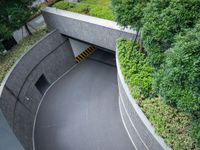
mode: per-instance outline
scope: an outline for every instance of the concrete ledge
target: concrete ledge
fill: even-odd
[[[119,100],[120,110],[123,122],[131,140],[133,144],[137,150],[169,150],[170,148],[165,144],[163,139],[156,134],[154,129],[153,127],[136,102],[131,95],[128,87],[124,79],[121,71],[119,62],[118,57],[118,53],[116,52],[117,69],[118,73],[118,78],[119,96]]]
[[[43,88],[47,89],[51,84],[68,70],[76,64],[74,56],[70,42],[68,38],[64,37],[58,32],[54,30],[30,48],[13,66],[5,78],[1,85],[0,90],[0,107],[4,115],[15,134],[25,149],[32,150],[33,145],[32,141],[33,127],[35,117],[38,106],[44,93]]]
[[[121,37],[123,37],[127,39],[133,38],[136,34],[132,31],[128,29],[123,29],[118,26],[116,22],[111,21],[94,17],[80,14],[67,11],[48,7],[42,11],[43,16],[47,25],[50,29],[56,29],[61,33],[67,36],[83,41],[88,43],[92,43],[94,45],[114,51],[115,51],[116,41]]]

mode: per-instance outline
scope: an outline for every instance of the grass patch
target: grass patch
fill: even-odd
[[[90,4],[96,5],[109,6],[107,7],[111,6],[111,0],[81,0],[81,3]]]
[[[175,108],[168,105],[162,100],[158,97],[156,97],[155,93],[152,88],[153,68],[149,65],[147,60],[145,54],[139,52],[139,46],[135,44],[133,46],[133,41],[128,41],[121,39],[118,43],[117,48],[118,46],[119,59],[120,67],[125,80],[129,87],[131,93],[134,98],[137,98],[137,102],[147,117],[154,127],[156,131],[165,141],[172,149],[177,150],[199,150],[200,148],[197,147],[198,141],[197,137],[200,132],[198,131],[199,127],[199,123],[196,123],[194,127],[192,128],[194,120],[193,116],[189,113],[180,112]],[[193,138],[191,134],[191,133],[193,133]]]
[[[29,36],[23,39],[19,44],[15,46],[9,51],[5,54],[4,55],[0,55],[0,83],[1,83],[6,74],[12,66],[23,53],[27,50],[36,42],[40,39],[47,33],[47,29],[45,28],[41,29],[37,30],[39,31],[34,32],[32,36]]]
[[[86,1],[82,1],[79,3],[75,3],[63,1],[60,1],[54,4],[53,7],[60,9],[66,10],[69,11],[75,12],[92,16],[101,18],[109,20],[114,20],[111,7],[110,6],[108,1],[106,0],[103,2],[107,4],[108,5],[104,5],[100,3],[100,0],[98,0],[97,4],[95,4],[95,1],[93,2],[89,0],[84,0]]]

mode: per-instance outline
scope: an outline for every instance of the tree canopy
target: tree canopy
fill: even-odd
[[[199,87],[200,79],[200,10],[200,4],[199,0],[147,0],[143,1],[139,0],[112,0],[113,2],[114,14],[117,22],[124,27],[130,26],[138,31],[140,28],[140,38],[142,41],[142,45],[144,50],[139,52],[144,53],[147,61],[154,69],[152,84],[152,89],[157,93],[155,94],[167,103],[181,111],[189,112],[198,122],[193,126],[192,133],[196,141],[197,145],[200,145],[200,124],[198,121],[200,120],[200,85]],[[132,78],[130,74],[128,78]],[[135,48],[131,51],[134,52]]]
[[[10,1],[5,0],[1,0],[0,3],[0,38],[1,38],[5,39],[10,37],[14,31],[18,29],[25,24],[30,17],[37,11],[37,8],[32,6],[32,4],[34,0],[8,0]]]
[[[143,9],[144,9],[146,5],[149,0],[116,0],[112,0],[113,11],[115,16],[116,21],[121,25],[125,27],[129,26],[138,31],[141,28],[142,24],[141,20],[143,17]]]

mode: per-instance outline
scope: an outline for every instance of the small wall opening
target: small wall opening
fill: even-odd
[[[35,85],[38,90],[39,90],[42,95],[46,92],[47,88],[51,85],[50,84],[44,75],[43,73],[40,78],[38,80]]]

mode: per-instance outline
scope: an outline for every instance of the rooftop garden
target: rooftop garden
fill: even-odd
[[[62,1],[60,1],[54,4],[53,7],[60,9],[61,9],[65,10],[79,13],[84,14],[101,18],[111,20],[115,19],[113,17],[111,6],[111,2],[108,0],[83,0],[79,3],[77,3]]]

